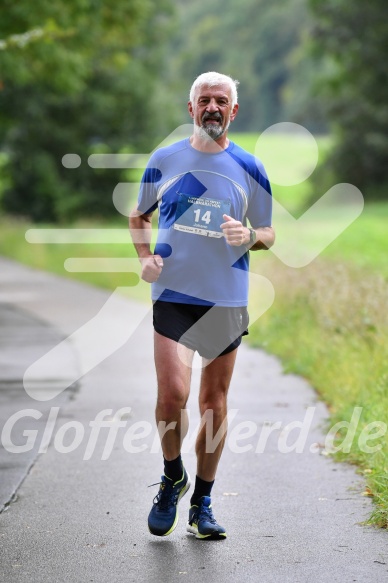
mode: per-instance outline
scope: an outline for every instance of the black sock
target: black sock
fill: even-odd
[[[202,479],[198,476],[196,476],[195,486],[193,494],[190,501],[190,505],[197,505],[200,498],[204,496],[210,496],[214,481],[206,481]]]
[[[182,478],[183,471],[183,467],[180,453],[176,459],[169,461],[164,458],[164,472],[167,477],[171,479],[174,483]]]

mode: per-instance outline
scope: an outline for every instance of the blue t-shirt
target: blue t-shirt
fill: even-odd
[[[226,149],[216,153],[204,153],[193,148],[187,138],[170,146],[161,148],[153,153],[143,176],[138,201],[138,210],[143,214],[152,212],[158,208],[159,214],[157,240],[154,253],[164,257],[164,266],[158,281],[152,284],[152,299],[172,302],[235,307],[248,305],[248,280],[249,254],[244,246],[237,247],[227,244],[219,226],[226,221],[221,217],[224,213],[246,225],[248,220],[253,228],[271,226],[272,199],[270,185],[262,164],[259,160],[232,142]]]

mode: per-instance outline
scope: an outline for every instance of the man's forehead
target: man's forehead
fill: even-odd
[[[230,87],[226,84],[219,84],[215,85],[203,85],[197,88],[195,92],[195,97],[197,98],[205,96],[225,96],[231,99],[231,91]]]

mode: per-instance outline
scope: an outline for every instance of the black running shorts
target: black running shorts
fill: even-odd
[[[164,336],[182,344],[191,349],[198,352],[201,356],[211,359],[224,355],[236,349],[241,343],[241,337],[248,334],[247,330],[249,319],[246,307],[212,307],[200,305],[168,302],[158,300],[153,303],[153,323],[155,331]]]

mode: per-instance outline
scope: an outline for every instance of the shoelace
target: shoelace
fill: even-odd
[[[158,493],[153,500],[153,504],[158,505],[159,509],[163,511],[168,510],[170,506],[173,506],[178,495],[178,493],[173,491],[173,485],[168,482],[162,481],[157,483],[149,485],[148,488],[156,485],[160,486]]]
[[[213,515],[212,510],[210,507],[206,506],[202,506],[202,507],[198,509],[197,516],[197,520],[204,519],[213,524],[217,524],[217,523]]]

